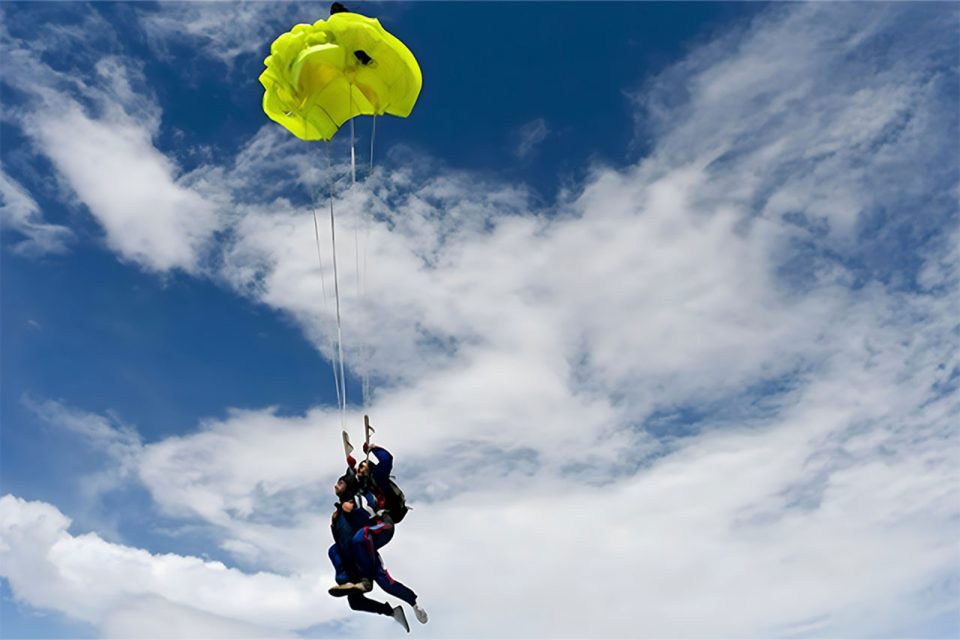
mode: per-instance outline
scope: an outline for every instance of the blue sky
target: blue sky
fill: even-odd
[[[958,442],[958,140],[957,7],[946,4],[579,3],[399,3],[347,5],[379,18],[415,52],[424,73],[424,89],[410,118],[378,120],[374,172],[367,176],[370,121],[356,123],[362,182],[351,189],[346,130],[331,145],[332,171],[321,145],[301,144],[263,115],[258,77],[271,40],[296,23],[326,17],[320,4],[3,3],[0,136],[2,223],[0,254],[0,589],[3,637],[387,636],[400,630],[386,618],[355,614],[325,594],[332,577],[324,554],[331,485],[341,469],[340,424],[331,366],[335,345],[328,232],[319,269],[308,189],[335,180],[350,405],[345,419],[356,441],[365,409],[397,459],[397,478],[416,507],[383,555],[391,572],[418,590],[432,620],[415,633],[435,637],[959,637]],[[361,374],[373,379],[372,394],[360,401]]]

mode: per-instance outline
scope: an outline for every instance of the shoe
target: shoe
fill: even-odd
[[[328,590],[329,594],[335,597],[341,597],[349,595],[352,593],[364,593],[371,590],[362,583],[356,583],[346,582],[344,583],[335,585]],[[367,585],[369,585],[369,581],[367,581]]]
[[[393,618],[409,633],[410,629],[404,612],[401,606],[398,606],[393,609]]]
[[[426,624],[428,621],[428,616],[426,611],[418,604],[412,606],[417,619],[421,624]]]

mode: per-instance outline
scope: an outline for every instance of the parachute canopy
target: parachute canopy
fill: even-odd
[[[277,38],[271,45],[271,55],[265,59],[266,68],[259,78],[265,89],[262,108],[269,117],[303,140],[329,140],[346,121],[358,115],[377,115],[388,114],[405,117],[412,111],[422,87],[422,75],[415,57],[403,43],[385,30],[377,19],[343,11],[313,24],[299,24]]]

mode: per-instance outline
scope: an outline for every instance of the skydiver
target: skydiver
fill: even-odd
[[[366,598],[363,594],[371,590],[373,580],[386,592],[399,598],[413,607],[418,620],[422,623],[427,623],[427,615],[424,609],[417,604],[417,596],[413,591],[390,576],[373,544],[373,538],[383,525],[374,508],[375,498],[371,493],[362,491],[356,478],[351,472],[339,478],[334,490],[339,499],[331,524],[335,542],[330,548],[328,554],[335,569],[337,584],[329,590],[332,596],[348,596],[348,602],[352,609],[391,616],[409,632],[409,626],[401,606],[393,607],[386,603]]]
[[[328,554],[336,572],[336,580],[340,589],[335,594],[332,588],[330,594],[341,596],[346,594],[350,608],[357,611],[373,613],[392,617],[409,632],[409,627],[402,607],[391,607],[388,603],[374,600],[363,595],[372,588],[369,583],[364,584],[355,567],[352,549],[352,539],[355,529],[351,523],[360,523],[364,521],[360,511],[366,511],[361,505],[369,499],[358,494],[360,488],[356,476],[350,470],[337,481],[335,492],[339,499],[331,521],[331,529],[335,543],[330,547]]]
[[[335,544],[329,550],[329,555],[336,571],[337,583],[359,587],[359,578],[355,569],[351,543],[354,532],[366,522],[365,511],[362,506],[368,500],[361,495],[358,480],[349,468],[348,472],[339,478],[334,488],[338,501],[331,519],[331,530]]]
[[[369,444],[365,442],[363,446],[364,453],[372,454],[375,459],[376,463],[372,465],[369,460],[361,461],[357,467],[356,474],[361,487],[373,493],[377,501],[378,507],[382,512],[382,518],[393,526],[397,520],[402,520],[404,514],[394,514],[391,509],[405,509],[405,505],[396,504],[390,499],[391,485],[391,475],[393,468],[393,457],[387,449],[375,444]]]
[[[375,465],[365,459],[357,465],[356,461],[351,455],[347,455],[348,474],[355,474],[361,490],[373,494],[378,515],[384,525],[373,532],[375,549],[379,549],[389,543],[393,536],[396,522],[403,519],[407,507],[401,502],[397,502],[396,485],[391,482],[391,474],[393,467],[393,456],[384,447],[364,442],[363,447],[365,453],[372,454],[376,461]],[[394,511],[403,509],[402,513],[394,513]]]
[[[426,611],[416,603],[416,594],[405,586],[395,581],[384,568],[378,550],[389,543],[394,534],[394,516],[390,508],[401,508],[400,505],[394,505],[388,496],[394,486],[389,478],[393,467],[393,457],[384,447],[364,442],[363,451],[372,455],[378,463],[372,464],[367,460],[361,462],[357,468],[357,476],[363,491],[372,494],[375,498],[378,509],[379,522],[366,525],[362,531],[353,536],[353,556],[357,567],[365,579],[374,578],[382,589],[407,602],[414,610],[419,622],[426,623],[428,619]]]

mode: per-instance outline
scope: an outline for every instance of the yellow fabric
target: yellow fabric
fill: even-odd
[[[422,87],[422,75],[415,57],[403,43],[384,29],[377,19],[343,11],[313,24],[299,24],[277,38],[271,46],[271,54],[265,60],[266,69],[259,78],[265,89],[263,108],[266,114],[303,140],[329,140],[346,121],[355,116],[388,114],[405,117],[412,111]],[[363,51],[372,61],[364,66],[354,51]]]

